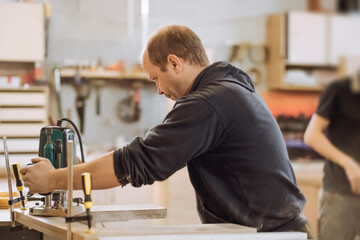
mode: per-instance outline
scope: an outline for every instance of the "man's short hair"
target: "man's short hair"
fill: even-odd
[[[187,27],[178,25],[168,25],[161,28],[154,33],[150,38],[148,42],[146,50],[151,63],[155,65],[160,67],[161,71],[165,72],[166,70],[167,58],[169,54],[173,54],[179,57],[184,59],[187,63],[198,65],[202,67],[209,65],[209,61],[206,54],[205,50],[200,39],[192,30]]]

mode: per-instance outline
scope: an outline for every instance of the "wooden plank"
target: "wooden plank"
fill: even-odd
[[[0,136],[15,137],[33,137],[35,138],[39,136],[41,128],[46,124],[42,124],[34,123],[35,124],[29,123],[3,123],[1,124],[0,125]]]
[[[125,221],[137,219],[152,219],[165,218],[167,210],[163,207],[159,207],[154,205],[149,204],[147,205],[116,205],[98,206],[94,206],[91,210],[93,217],[93,223],[102,222],[108,222]]]
[[[0,92],[0,106],[40,106],[42,107],[47,104],[47,97],[45,92],[32,92],[28,91],[30,92]]]
[[[30,121],[45,122],[47,117],[46,109],[44,108],[0,108],[0,121],[15,121],[19,122]]]
[[[166,209],[152,205],[111,205],[107,206],[95,206],[92,208],[93,222],[128,221],[126,220],[164,218],[166,215]],[[57,217],[43,217],[30,215],[29,210],[23,211],[18,209],[15,213],[16,221],[27,226],[54,238],[59,239],[66,239],[66,233],[67,225],[65,222],[65,218]],[[72,223],[72,236],[74,240],[81,240],[96,239],[95,235],[101,235],[109,231],[99,228],[95,228],[97,234],[87,234],[87,225],[79,223]],[[122,234],[118,232],[115,234]]]
[[[182,239],[191,240],[217,240],[221,239],[232,240],[306,240],[308,236],[304,233],[296,232],[280,232],[278,233],[245,233],[229,234],[225,233],[219,234],[186,234],[164,235],[137,236],[128,236],[106,237],[99,237],[98,240],[159,240],[184,240]]]
[[[23,139],[8,139],[8,147],[9,153],[29,153],[31,152],[38,153],[39,149],[39,138],[25,138]],[[5,151],[4,150],[3,146],[0,146],[0,153],[2,153]]]

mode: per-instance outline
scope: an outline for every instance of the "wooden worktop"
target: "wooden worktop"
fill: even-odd
[[[291,163],[293,167],[296,177],[297,183],[300,184],[309,184],[314,185],[320,187],[322,187],[323,173],[324,161],[322,160],[315,160],[311,161],[292,161]]]
[[[140,240],[144,239],[153,240],[166,239],[181,240],[185,238],[189,240],[205,240],[225,239],[248,240],[307,240],[306,233],[295,232],[263,233],[257,233],[256,229],[235,224],[203,224],[181,225],[170,225],[148,226],[141,225],[135,226],[129,226],[122,223],[118,223],[115,228],[107,228],[98,224],[92,229],[96,231],[91,234],[86,234],[87,226],[79,223],[72,223],[72,238],[75,240],[123,240],[127,239]],[[66,225],[63,218],[53,217],[49,218],[29,216],[26,212],[16,211],[16,217],[18,221],[50,236],[54,239],[65,239],[66,233]]]

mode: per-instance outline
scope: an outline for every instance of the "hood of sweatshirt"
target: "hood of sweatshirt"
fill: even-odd
[[[190,93],[206,85],[214,83],[223,81],[236,83],[251,92],[255,92],[255,89],[249,76],[245,72],[234,66],[228,62],[224,61],[220,61],[212,64],[203,70],[196,78],[190,91]]]

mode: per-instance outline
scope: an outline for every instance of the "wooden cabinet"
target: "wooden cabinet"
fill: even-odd
[[[268,81],[268,86],[270,89],[285,90],[299,90],[318,91],[322,89],[324,85],[336,77],[336,65],[330,63],[329,42],[329,15],[303,12],[288,12],[268,16],[267,27],[267,43],[269,51],[269,56],[267,65]]]
[[[304,90],[317,91],[322,90],[325,85],[343,75],[337,70],[341,59],[345,56],[360,56],[360,31],[356,31],[360,23],[360,16],[356,15],[346,15],[303,12],[289,12],[270,15],[267,22],[267,44],[269,51],[269,56],[267,64],[268,86],[270,89],[281,90]]]
[[[0,61],[5,61],[10,62],[14,61],[21,62],[29,62],[42,61],[44,58],[45,47],[44,22],[44,14],[43,5],[40,3],[18,3],[0,2]]]
[[[41,128],[47,124],[48,100],[48,91],[46,87],[34,87],[27,89],[0,89],[0,136],[1,138],[5,136],[8,138],[8,147],[11,163],[19,162],[22,167],[29,163],[31,158],[38,156],[39,138]],[[5,162],[0,160],[0,174],[5,174]],[[3,144],[0,144],[0,154],[4,153]]]

